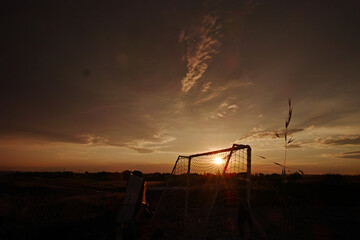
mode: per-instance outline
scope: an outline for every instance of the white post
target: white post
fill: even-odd
[[[191,161],[191,157],[189,157],[188,163],[187,180],[186,196],[185,201],[185,211],[184,224],[186,228],[187,223],[188,207],[189,190],[190,182],[190,169]]]
[[[247,148],[247,175],[246,192],[246,201],[250,212],[250,207],[251,207],[250,203],[251,185],[251,148],[249,145]]]

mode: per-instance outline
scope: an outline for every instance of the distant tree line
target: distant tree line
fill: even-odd
[[[86,178],[90,179],[109,180],[121,180],[126,181],[132,173],[130,170],[126,170],[122,172],[106,172],[108,171],[92,172],[86,171],[83,173],[76,173],[72,171],[54,171],[52,172],[48,171],[40,172],[36,171],[32,172],[14,172],[14,174],[21,176],[41,177],[46,178]],[[170,175],[169,173],[161,173],[157,172],[155,173],[147,173],[143,174],[146,181],[165,181],[166,177]]]

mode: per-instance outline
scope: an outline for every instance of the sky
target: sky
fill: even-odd
[[[292,99],[293,113],[289,128],[289,136],[295,140],[287,148],[287,165],[290,171],[301,169],[306,173],[326,173],[359,174],[360,164],[360,82],[360,26],[360,1],[281,1],[277,0],[241,1],[184,1],[180,0],[114,1],[9,1],[1,6],[0,97],[0,170],[23,171],[109,171],[140,170],[144,172],[170,172],[178,155],[192,154],[230,147],[234,143],[251,145],[252,151],[252,168],[254,173],[278,173],[282,171],[274,162],[282,163],[284,159],[284,140],[275,136],[274,131],[283,134],[288,113],[288,98]]]

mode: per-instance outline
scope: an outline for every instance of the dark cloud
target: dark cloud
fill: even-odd
[[[360,151],[352,151],[348,152],[344,152],[336,156],[339,158],[354,159],[360,159]]]
[[[80,1],[69,5],[61,1],[49,3],[38,4],[37,8],[29,4],[23,4],[21,9],[9,3],[7,17],[8,31],[5,38],[7,47],[1,59],[7,59],[5,67],[1,74],[2,81],[0,89],[0,133],[3,138],[13,136],[40,139],[47,141],[87,144],[88,142],[118,146],[127,146],[127,143],[137,139],[150,139],[161,128],[160,124],[161,112],[165,112],[173,102],[171,98],[180,89],[179,80],[181,73],[181,47],[176,40],[180,27],[175,24],[181,17],[176,7],[168,3],[145,3],[141,4],[115,1],[106,3],[96,2],[89,4]],[[163,104],[165,98],[167,104]]]
[[[352,151],[350,152],[345,152],[342,154],[360,154],[360,151]]]
[[[92,136],[67,134],[63,132],[55,132],[47,131],[36,129],[8,129],[0,131],[0,134],[2,139],[11,138],[19,138],[32,139],[35,141],[40,141],[61,142],[70,143],[83,144],[92,143],[91,138],[91,137]],[[93,138],[97,144],[99,138]]]
[[[354,154],[352,155],[345,155],[339,157],[341,158],[356,159],[360,159],[360,154]]]
[[[353,110],[354,105],[348,104],[349,105],[341,104],[340,104],[342,100],[340,99],[335,102],[325,103],[318,104],[316,103],[313,104],[314,110],[311,110],[308,114],[307,118],[303,118],[301,121],[303,126],[304,124],[305,126],[312,125],[322,125],[335,126],[339,124],[339,122],[344,121],[349,121],[349,117],[351,119],[354,113],[354,108]],[[330,110],[324,106],[326,104],[330,104],[332,105],[331,110]]]
[[[317,141],[323,144],[334,145],[359,145],[360,143],[360,136],[352,135],[348,136],[334,137],[330,137],[326,139],[318,139]]]

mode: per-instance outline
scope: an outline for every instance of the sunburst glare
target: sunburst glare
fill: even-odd
[[[220,157],[216,157],[213,162],[214,164],[218,165],[223,164],[224,160]]]

